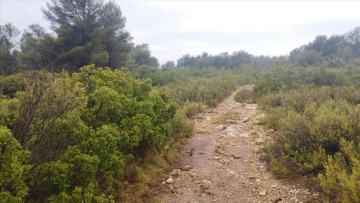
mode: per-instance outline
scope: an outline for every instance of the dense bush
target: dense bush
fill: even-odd
[[[6,95],[10,97],[14,97],[16,92],[19,91],[23,90],[25,76],[29,73],[23,72],[21,73],[19,73],[7,76],[8,77],[0,76],[0,94]]]
[[[183,110],[186,116],[190,118],[196,115],[197,114],[205,111],[205,107],[202,103],[192,102],[187,102],[189,101],[185,102],[184,107],[183,105]]]
[[[267,150],[270,156],[270,165],[273,172],[278,176],[301,175],[313,175],[318,176],[319,183],[325,192],[334,198],[341,202],[359,202],[358,178],[360,171],[358,167],[360,158],[360,152],[358,147],[360,143],[360,92],[355,86],[328,87],[304,86],[297,89],[283,90],[276,94],[271,94],[263,97],[259,100],[259,104],[268,114],[264,121],[268,126],[277,130],[274,141],[267,146]]]
[[[5,127],[0,126],[0,147],[1,151],[0,158],[0,202],[22,202],[23,198],[26,196],[28,188],[25,182],[25,176],[28,171],[29,167],[23,164],[28,155],[28,152],[23,150],[21,146],[17,140],[13,136],[10,130]]]
[[[244,89],[240,90],[236,93],[234,98],[235,100],[236,101],[240,103],[247,102],[252,103],[253,101],[253,91],[250,89]]]
[[[171,84],[165,86],[165,88],[169,94],[172,99],[178,104],[183,105],[187,102],[198,102],[203,103],[211,107],[214,107],[234,90],[240,79],[236,76],[232,77],[217,76],[210,78],[204,78],[188,79]]]
[[[4,140],[0,145],[11,145],[9,153],[3,156],[1,166],[2,172],[1,177],[4,182],[0,185],[2,198],[11,201],[42,202],[76,202],[80,201],[93,202],[108,202],[129,201],[131,195],[135,195],[136,200],[149,189],[143,183],[151,183],[144,173],[151,172],[157,174],[159,169],[155,170],[153,166],[166,167],[160,160],[172,160],[176,157],[174,149],[178,146],[178,139],[190,136],[193,130],[193,123],[185,119],[205,110],[207,106],[214,106],[230,93],[240,83],[245,83],[252,79],[241,76],[246,70],[196,70],[178,69],[162,71],[145,67],[131,73],[143,80],[136,80],[131,75],[118,70],[111,70],[86,66],[70,76],[67,72],[55,73],[36,71],[0,78],[1,89],[0,106],[0,134]],[[146,165],[145,161],[154,162],[155,158],[160,163]],[[13,170],[14,177],[8,176],[8,170]],[[135,190],[136,194],[123,195]],[[153,84],[158,86],[153,88]]]
[[[256,99],[261,97],[270,93],[275,93],[281,90],[286,89],[291,89],[296,88],[302,85],[325,86],[334,86],[353,85],[358,86],[359,82],[356,78],[356,74],[360,74],[360,69],[356,68],[335,68],[313,67],[302,68],[296,67],[284,66],[286,67],[276,67],[268,70],[256,83],[254,89],[254,94]]]
[[[142,81],[135,80],[129,75],[117,70],[96,69],[92,66],[86,66],[71,77],[65,72],[57,74],[45,73],[32,74],[24,81],[24,91],[17,92],[15,97],[11,99],[5,96],[1,96],[0,105],[1,145],[9,146],[1,161],[2,199],[32,202],[75,202],[79,201],[96,202],[107,202],[120,201],[118,192],[123,186],[125,169],[130,161],[135,162],[145,156],[147,150],[154,149],[161,150],[172,134],[171,130],[179,132],[188,126],[175,119],[176,109],[174,105],[170,103],[168,96],[164,93],[153,91],[150,82],[146,80]],[[9,176],[10,171],[17,176]]]
[[[201,103],[213,107],[232,92],[239,84],[248,84],[254,81],[258,73],[256,71],[259,69],[253,65],[247,65],[234,70],[224,69],[207,68],[202,70],[183,68],[166,69],[162,70],[143,66],[135,70],[131,73],[136,77],[142,79],[151,79],[153,85],[168,92],[171,100],[182,106],[187,102],[194,103],[192,102]]]
[[[170,124],[171,131],[173,136],[176,136],[176,138],[189,137],[192,135],[194,123],[190,122],[185,118],[187,118],[182,111],[177,111],[177,112],[173,118],[171,119]]]
[[[350,141],[350,142],[343,139],[340,142],[341,152],[333,156],[329,156],[325,165],[325,172],[320,174],[319,174],[318,178],[321,186],[326,194],[333,198],[339,202],[360,202],[360,189],[359,184],[360,172],[359,167],[360,169],[360,146],[358,142]]]

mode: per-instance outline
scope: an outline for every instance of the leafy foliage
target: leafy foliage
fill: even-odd
[[[56,74],[44,72],[35,72],[27,76],[24,83],[24,91],[18,91],[13,99],[2,95],[0,102],[1,106],[0,121],[1,129],[0,134],[4,139],[3,144],[5,152],[2,167],[4,186],[2,196],[10,200],[36,202],[50,201],[55,202],[63,201],[70,202],[81,200],[92,202],[112,202],[120,196],[114,192],[121,189],[126,178],[124,171],[128,163],[140,160],[145,156],[147,151],[153,149],[161,150],[173,134],[171,130],[180,134],[182,125],[186,128],[186,124],[179,124],[180,129],[176,129],[175,125],[182,121],[173,120],[176,110],[166,94],[153,91],[149,80],[139,81],[118,70],[113,71],[92,66],[82,67],[81,72],[73,74],[71,78],[67,72]],[[15,171],[18,175],[7,178],[6,174],[10,169]],[[22,148],[30,152],[23,151]]]
[[[314,65],[324,65],[330,67],[343,67],[346,65],[351,65],[353,62],[353,60],[357,60],[360,55],[359,49],[360,39],[360,28],[358,26],[352,30],[342,35],[333,35],[329,37],[322,35],[317,36],[314,40],[306,45],[304,45],[291,51],[289,55],[289,62],[298,66],[302,66],[304,67]]]
[[[20,45],[21,50],[18,56],[19,65],[24,69],[31,70],[47,69],[53,71],[61,71],[62,68],[72,72],[78,71],[80,67],[90,64],[94,64],[98,67],[103,66],[114,68],[119,68],[128,63],[128,55],[133,46],[130,43],[130,34],[125,29],[125,17],[123,17],[120,7],[113,2],[104,3],[100,0],[85,0],[81,1],[63,0],[55,0],[48,4],[42,10],[44,16],[51,24],[51,28],[55,32],[55,36],[49,33],[39,25],[30,25],[28,29],[23,34]]]
[[[195,116],[197,114],[205,111],[205,108],[203,104],[195,102],[188,102],[188,101],[184,103],[184,107],[183,108],[186,116],[190,118],[191,117]]]
[[[16,44],[15,39],[20,33],[20,32],[16,27],[9,23],[4,25],[0,25],[0,75],[8,75],[13,73],[17,71],[18,68],[16,59],[18,52],[15,48]]]
[[[333,68],[315,67],[311,67],[303,68],[293,67],[285,65],[286,66],[275,67],[268,70],[265,73],[256,83],[254,89],[254,93],[255,99],[270,93],[278,92],[283,89],[295,89],[302,85],[327,86],[339,86],[348,85],[352,84],[357,85],[355,77],[360,71],[358,68],[347,68],[339,69]]]
[[[235,94],[235,95],[234,99],[238,102],[249,102],[249,103],[253,102],[253,91],[248,89],[243,89],[239,91]]]
[[[219,69],[223,68],[227,68],[236,69],[246,64],[255,64],[261,67],[266,67],[271,63],[271,58],[266,56],[255,56],[248,53],[244,51],[237,51],[230,54],[226,52],[216,55],[210,55],[206,52],[204,52],[200,55],[196,56],[191,56],[187,54],[177,60],[177,67],[184,67],[196,69],[200,69],[212,67]]]
[[[22,69],[29,70],[39,70],[45,68],[51,70],[55,67],[51,67],[54,65],[54,60],[56,57],[56,38],[51,35],[52,34],[47,33],[45,29],[39,25],[34,24],[29,26],[27,31],[26,29],[20,40],[20,47],[21,51],[18,56],[19,65]]]
[[[2,202],[21,202],[26,195],[28,188],[25,182],[25,176],[29,168],[27,165],[23,165],[23,163],[26,159],[28,155],[28,151],[24,151],[19,143],[12,135],[11,131],[5,127],[0,125],[0,147],[1,151],[0,158],[0,198]]]
[[[270,166],[273,172],[278,176],[305,175],[311,175],[318,176],[319,184],[328,195],[339,202],[359,202],[358,180],[359,174],[358,166],[360,154],[358,149],[360,128],[360,92],[351,79],[353,75],[344,73],[346,71],[335,71],[331,69],[325,70],[322,72],[329,72],[333,71],[335,78],[343,78],[342,83],[338,83],[339,80],[333,80],[332,84],[327,80],[319,80],[328,82],[322,83],[318,83],[310,82],[311,85],[301,85],[301,82],[296,80],[289,83],[289,86],[281,86],[278,93],[270,93],[258,99],[258,103],[268,114],[264,121],[266,125],[278,131],[277,132],[273,142],[268,145],[266,149],[270,156]],[[307,77],[303,80],[313,81]],[[349,70],[350,73],[358,70]],[[320,86],[329,84],[333,86]],[[262,84],[269,83],[260,81]],[[281,75],[280,80],[284,81]],[[314,78],[321,77],[320,75]]]
[[[329,157],[325,165],[325,171],[323,174],[319,174],[318,177],[321,186],[325,192],[325,193],[334,198],[340,202],[359,202],[360,200],[359,180],[360,174],[359,168],[360,164],[359,160],[360,160],[359,144],[353,141],[347,141],[343,138],[340,142],[341,148],[341,153],[339,153],[334,156]]]

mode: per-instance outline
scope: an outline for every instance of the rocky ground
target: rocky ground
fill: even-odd
[[[262,126],[258,125],[261,118],[266,115],[258,112],[256,104],[243,104],[239,103],[234,100],[234,93],[215,108],[207,112],[200,115],[196,118],[195,135],[189,139],[182,151],[182,159],[178,167],[174,168],[167,179],[161,183],[164,190],[163,194],[159,197],[162,202],[169,203],[187,202],[192,203],[199,202],[237,202],[241,203],[260,202],[321,202],[319,194],[305,187],[303,181],[297,182],[293,181],[289,184],[276,179],[272,175],[263,159],[264,155],[261,149],[275,131],[271,130],[265,130]],[[250,86],[245,86],[241,88],[253,88]]]

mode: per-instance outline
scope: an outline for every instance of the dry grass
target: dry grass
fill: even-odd
[[[227,112],[223,114],[216,118],[215,119],[215,123],[225,123],[230,120],[236,120],[240,118],[241,114],[242,113],[236,112]]]

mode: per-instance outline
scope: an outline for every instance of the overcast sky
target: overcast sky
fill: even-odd
[[[126,28],[134,38],[133,42],[137,44],[145,43],[149,44],[152,54],[162,63],[171,60],[175,61],[185,54],[198,55],[205,51],[211,54],[218,54],[222,52],[227,52],[231,53],[238,50],[244,50],[255,55],[266,55],[275,56],[288,54],[292,49],[312,41],[316,35],[322,35],[343,34],[360,25],[360,1],[257,1],[234,1],[226,1],[214,0],[210,1],[200,0],[194,1],[172,0],[142,1],[114,0],[120,7],[127,20]],[[48,28],[48,23],[44,20],[40,9],[46,5],[50,0],[0,0],[0,24],[12,23],[22,31],[28,25],[36,23]]]

